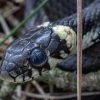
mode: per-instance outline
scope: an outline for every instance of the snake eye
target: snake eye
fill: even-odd
[[[37,67],[41,67],[46,63],[47,59],[46,53],[41,49],[36,49],[31,53],[30,58],[30,62],[33,66]]]

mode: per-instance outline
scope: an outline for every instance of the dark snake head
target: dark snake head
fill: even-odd
[[[51,54],[54,55],[59,46],[60,41],[59,37],[55,34],[53,34],[53,32],[51,28],[46,28],[42,27],[40,28],[35,28],[31,30],[26,34],[21,37],[10,44],[10,45],[7,49],[2,62],[0,70],[0,78],[1,78],[10,82],[17,82],[19,83],[31,80],[40,75],[44,72],[48,70],[52,67],[54,67],[56,63],[60,62],[62,60],[56,59],[51,57]]]
[[[21,37],[10,44],[5,53],[0,69],[0,78],[4,79],[11,82],[17,82],[19,83],[28,81],[33,79],[42,74],[51,68],[54,67],[69,55],[73,48],[76,44],[76,35],[74,31],[69,27],[67,26],[57,25],[53,27],[46,25],[49,23],[44,23],[43,25],[37,26],[39,28],[34,28],[30,30],[27,34],[25,34]]]

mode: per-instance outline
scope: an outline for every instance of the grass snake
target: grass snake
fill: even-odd
[[[7,48],[3,58],[2,61],[0,69],[0,78],[6,80],[10,82],[16,82],[20,83],[28,81],[34,79],[45,72],[56,66],[57,67],[63,70],[70,71],[76,71],[76,48],[77,44],[76,40],[77,34],[77,16],[76,14],[72,14],[71,16],[52,22],[46,22],[31,29],[25,34],[11,43],[8,48]],[[83,35],[82,39],[83,57],[82,61],[83,60],[82,64],[83,69],[83,73],[87,73],[92,71],[96,71],[99,69],[100,61],[100,52],[98,48],[100,45],[99,40],[100,42],[100,0],[96,0],[86,8],[82,10],[83,17],[82,15],[83,23]]]

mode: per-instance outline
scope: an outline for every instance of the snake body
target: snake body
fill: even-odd
[[[64,70],[69,71],[75,71],[76,69],[76,54],[75,56],[77,43],[76,41],[77,33],[77,16],[78,15],[74,14],[72,15],[64,18],[51,23],[50,22],[46,22],[30,30],[25,34],[18,39],[11,43],[7,49],[6,50],[0,69],[0,78],[4,79],[11,82],[17,82],[19,83],[29,81],[37,77],[53,67],[57,66],[58,67]],[[94,71],[99,69],[100,62],[100,58],[98,54],[98,57],[89,53],[90,50],[88,48],[95,44],[98,44],[100,40],[100,1],[96,0],[96,1],[91,4],[91,5],[84,9],[82,13],[83,15],[83,38],[82,42],[83,52],[83,73],[88,73],[86,72]],[[71,56],[71,59],[73,56],[74,60],[70,59]],[[97,65],[96,69],[94,66]],[[93,62],[94,60],[94,63],[90,63]],[[91,64],[92,66],[90,69]]]

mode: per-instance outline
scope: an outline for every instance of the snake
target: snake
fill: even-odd
[[[0,68],[0,78],[7,81],[17,83],[21,83],[33,80],[38,77],[47,72],[54,67],[57,67],[63,70],[72,72],[76,71],[77,59],[76,61],[77,53],[76,55],[77,49],[77,14],[73,14],[69,16],[58,20],[53,22],[46,22],[31,29],[28,32],[12,42],[7,48],[4,55]],[[95,0],[94,2],[87,7],[83,9],[82,14],[83,25],[82,40],[82,51],[83,49],[82,65],[83,73],[88,73],[92,71],[96,71],[100,69],[100,52],[98,48],[100,45],[100,0]]]

